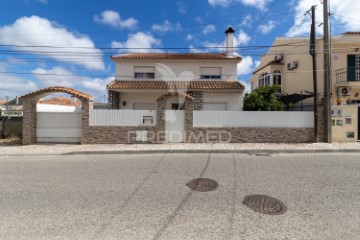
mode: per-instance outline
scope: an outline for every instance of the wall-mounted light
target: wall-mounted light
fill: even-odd
[[[355,95],[355,97],[358,97],[359,96],[359,92],[358,91]]]
[[[359,52],[360,48],[355,48],[355,52]]]
[[[122,102],[123,106],[126,106],[127,102],[125,101]]]

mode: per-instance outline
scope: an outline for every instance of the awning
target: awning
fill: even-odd
[[[301,101],[302,100],[313,97],[315,96],[312,94],[303,94],[293,93],[295,94],[291,94],[285,95],[283,94],[277,97],[278,100],[282,102],[286,105],[290,103],[294,104]]]

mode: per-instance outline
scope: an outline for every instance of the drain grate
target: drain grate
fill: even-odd
[[[186,184],[187,186],[193,190],[201,192],[205,192],[212,191],[216,190],[218,187],[218,183],[215,181],[211,179],[205,178],[197,178],[199,179],[195,179]]]
[[[247,206],[251,209],[257,212],[264,214],[273,215],[277,215],[285,213],[287,209],[286,205],[281,201],[272,197],[264,195],[249,195],[244,198],[243,204]]]

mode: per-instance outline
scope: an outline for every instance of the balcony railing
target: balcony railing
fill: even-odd
[[[360,71],[357,70],[353,67],[348,67],[350,68],[345,68],[339,69],[335,71],[336,81],[336,83],[351,82],[359,82],[360,80]]]

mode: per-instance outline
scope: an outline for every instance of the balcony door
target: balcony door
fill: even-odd
[[[348,69],[347,74],[347,81],[360,81],[360,55],[348,55],[347,64]]]

